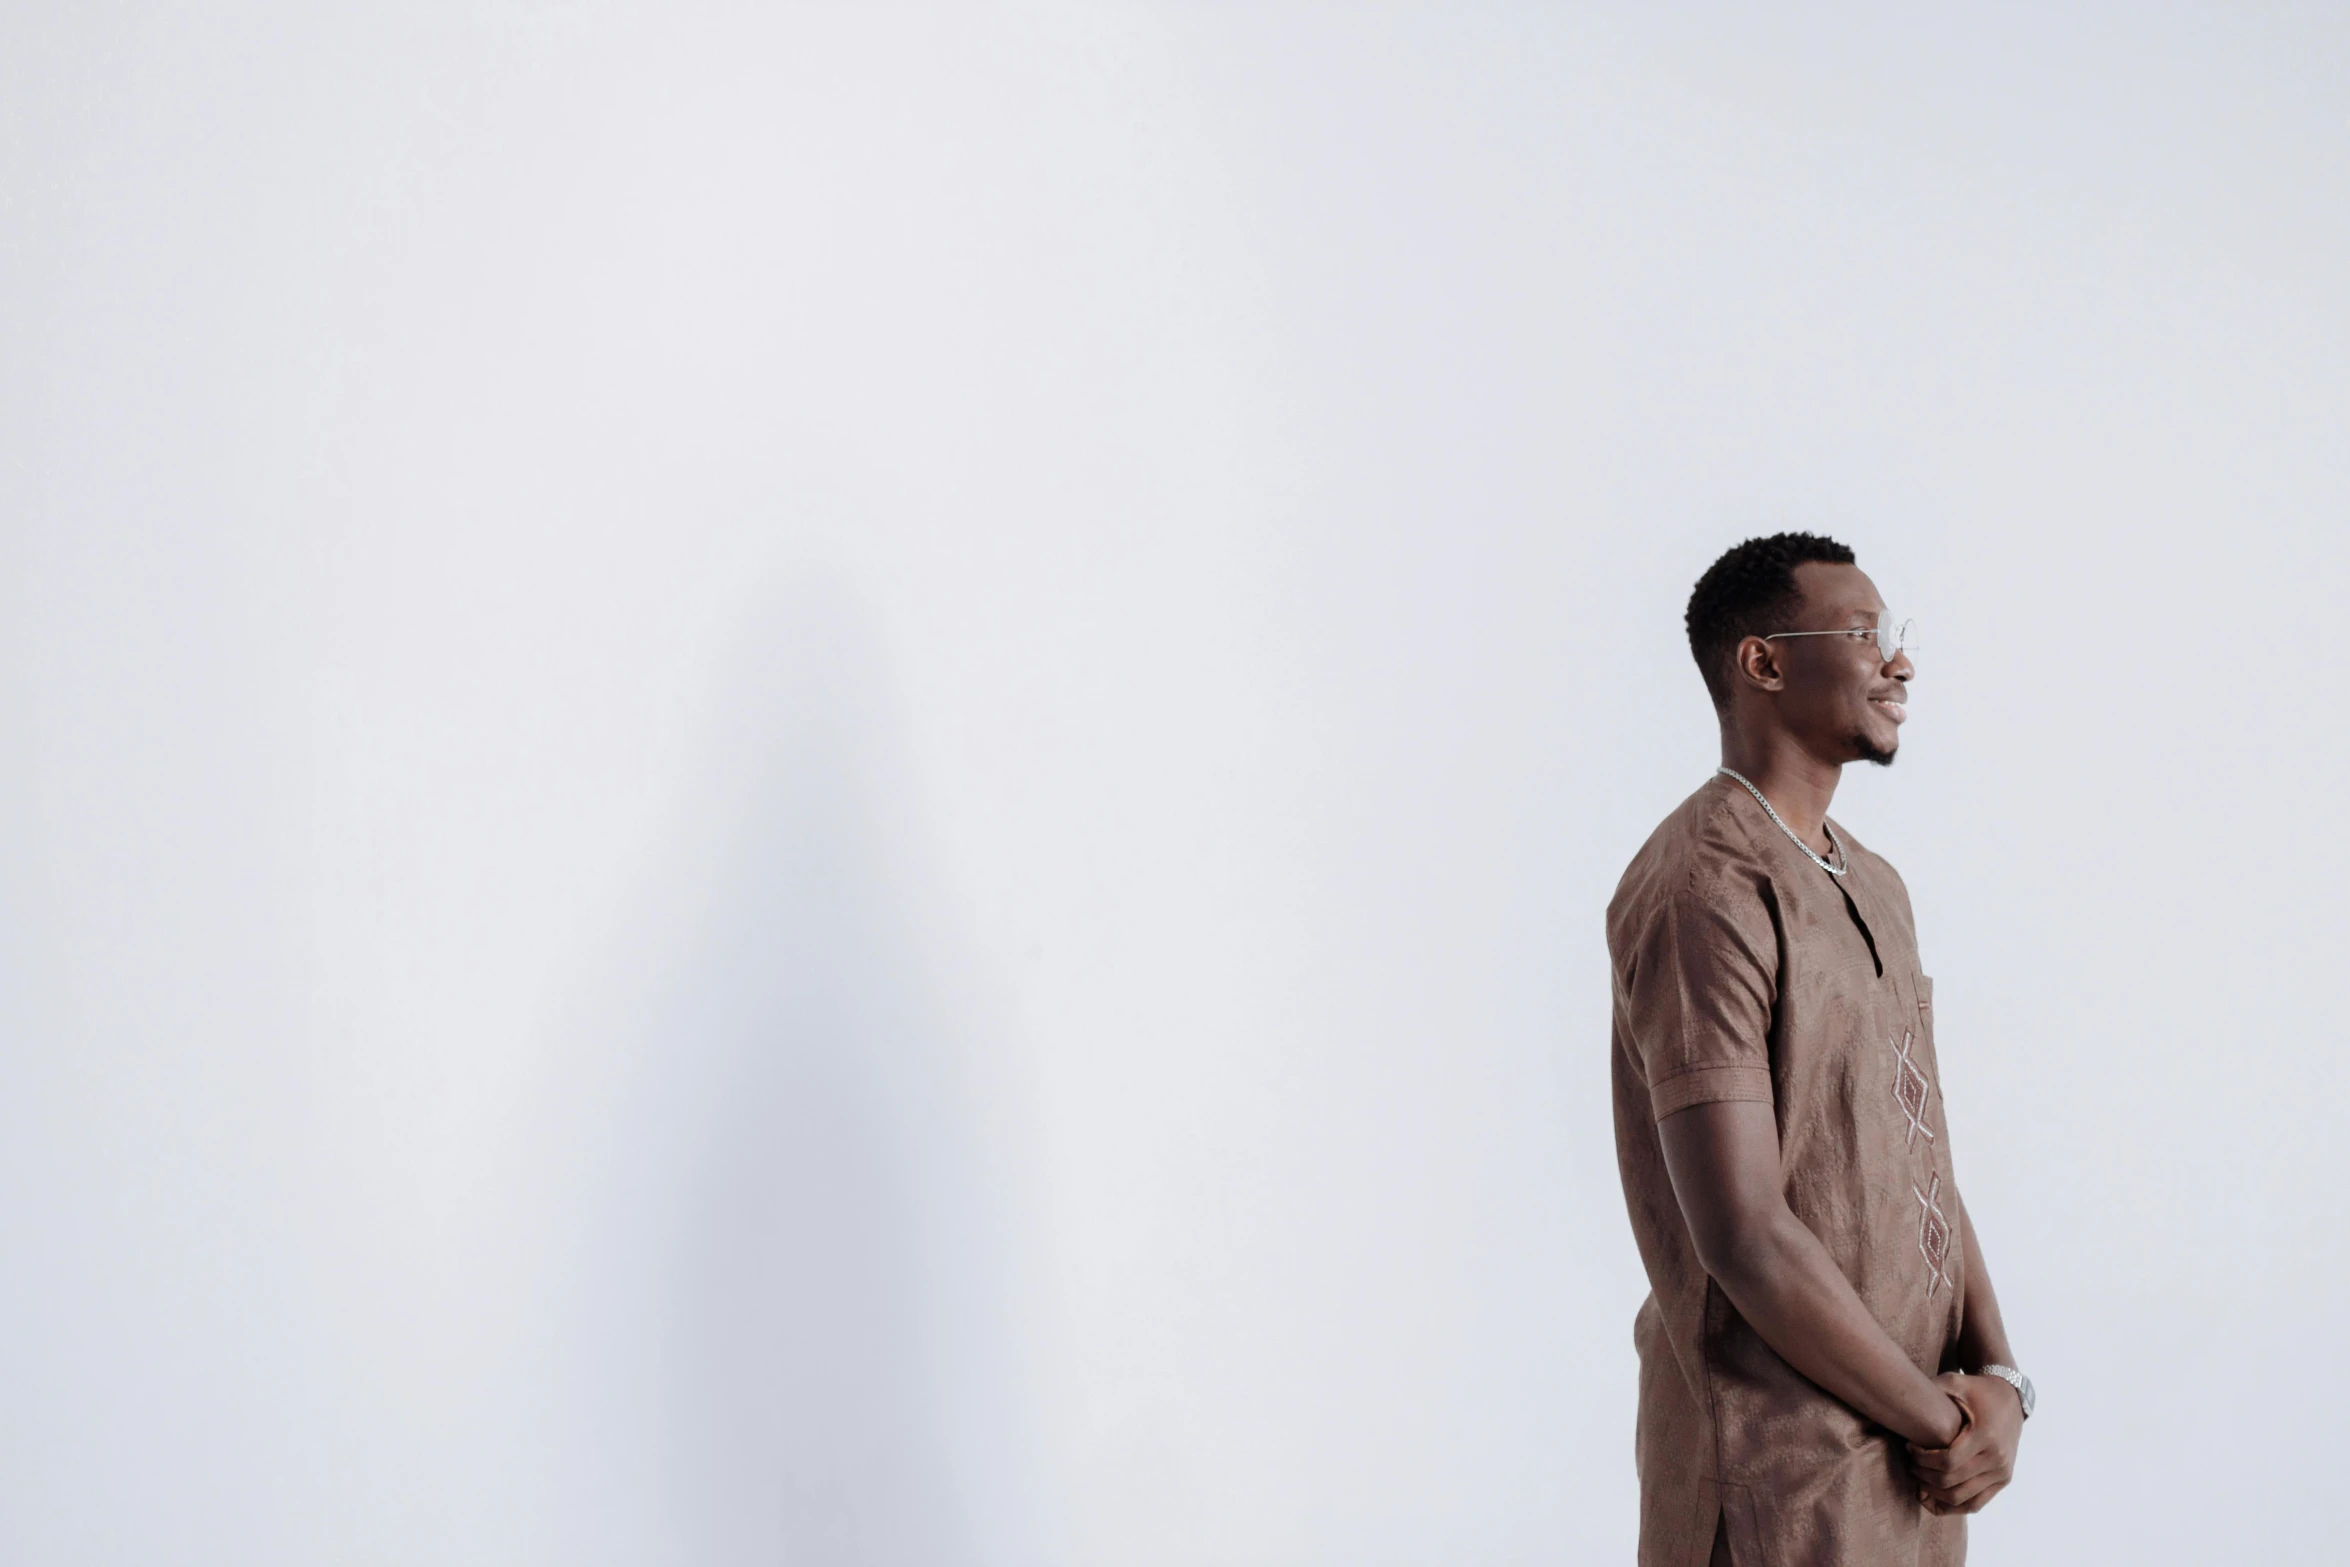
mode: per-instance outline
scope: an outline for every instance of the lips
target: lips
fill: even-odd
[[[1906,702],[1902,696],[1872,698],[1871,703],[1898,725],[1906,720]]]

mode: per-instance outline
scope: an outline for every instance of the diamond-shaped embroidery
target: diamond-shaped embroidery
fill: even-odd
[[[1912,1147],[1921,1132],[1931,1141],[1935,1134],[1924,1121],[1930,1090],[1929,1082],[1911,1056],[1913,1036],[1906,1030],[1898,1044],[1887,1040],[1895,1055],[1895,1078],[1892,1092],[1909,1125],[1904,1148]]]
[[[1946,1266],[1952,1228],[1938,1203],[1939,1177],[1935,1174],[1926,1190],[1920,1191],[1913,1185],[1913,1193],[1921,1205],[1918,1246],[1929,1265],[1929,1299],[1938,1287],[1952,1283]]]

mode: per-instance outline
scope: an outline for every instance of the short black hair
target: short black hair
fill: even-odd
[[[1804,563],[1856,564],[1854,551],[1833,539],[1799,531],[1743,540],[1720,556],[1696,582],[1685,616],[1691,649],[1717,710],[1728,708],[1731,653],[1744,638],[1787,629],[1803,601],[1794,570]]]

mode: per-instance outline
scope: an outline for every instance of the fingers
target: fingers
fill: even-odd
[[[1913,1468],[1921,1470],[1937,1470],[1945,1469],[1955,1462],[1968,1445],[1962,1441],[1948,1448],[1922,1448],[1914,1444],[1907,1444],[1907,1455]]]
[[[1962,1516],[1977,1512],[2004,1487],[2000,1485],[1989,1485],[1969,1494],[1966,1502],[1952,1502],[1933,1494],[1926,1494],[1921,1497],[1921,1509],[1932,1516]]]
[[[1913,1443],[1905,1444],[1912,1470],[1918,1482],[1921,1506],[1931,1515],[1942,1516],[1977,1512],[2013,1478],[2013,1440],[2001,1440],[1993,1430],[1970,1418],[1947,1448],[1924,1448]],[[1965,1395],[1967,1378],[1962,1373],[1945,1373],[1936,1383],[1970,1411]]]
[[[1946,1447],[1928,1448],[1913,1442],[1904,1443],[1913,1463],[1930,1461],[1937,1455],[1952,1455],[1962,1453],[1980,1445],[1985,1435],[1978,1423],[1970,1417]]]
[[[1966,1514],[1980,1511],[2006,1483],[2006,1478],[1985,1476],[1969,1483],[1935,1499],[1947,1512]]]
[[[1920,1487],[1919,1501],[1928,1511],[1940,1513],[1972,1511],[1979,1501],[2007,1484],[2009,1477],[1997,1474],[1974,1476],[1952,1487]]]
[[[2012,1463],[2000,1452],[1985,1447],[1947,1455],[1947,1461],[1932,1463],[1922,1459],[1914,1464],[1922,1504],[1935,1514],[1972,1511],[2012,1478]],[[1925,1459],[1940,1459],[1946,1455],[1928,1454]]]
[[[1911,1444],[1908,1449],[1908,1455],[1913,1468],[1928,1472],[1944,1471],[1963,1461],[1967,1455],[1979,1445],[1962,1441],[1948,1448],[1923,1449]]]
[[[1971,1511],[1970,1500],[1977,1506],[1992,1492],[2005,1486],[2012,1478],[2012,1466],[1992,1462],[1941,1480],[1920,1476],[1919,1496],[1930,1511]]]
[[[2001,1453],[1985,1445],[1962,1451],[1954,1451],[1945,1458],[1935,1455],[1913,1461],[1913,1470],[1923,1482],[1945,1491],[1979,1475],[2005,1472],[2009,1467]]]
[[[1996,1456],[1989,1443],[1974,1438],[1972,1432],[1946,1449],[1920,1449],[1912,1445],[1908,1451],[1912,1468],[1922,1475],[1944,1480],[1980,1464],[1988,1457]]]
[[[2011,1455],[2012,1446],[2001,1441],[1996,1432],[1971,1427],[1947,1448],[1922,1448],[1914,1444],[1905,1444],[1912,1467],[1923,1472],[1946,1472],[1964,1468],[1988,1456],[1997,1459]]]
[[[1986,1486],[2004,1485],[2012,1479],[2012,1469],[2006,1466],[1990,1465],[1944,1479],[1937,1479],[1920,1476],[1918,1482],[1921,1499],[1953,1505]]]
[[[2006,1489],[2008,1482],[2003,1480],[1988,1487],[1976,1495],[1967,1505],[1968,1512],[1979,1512]]]

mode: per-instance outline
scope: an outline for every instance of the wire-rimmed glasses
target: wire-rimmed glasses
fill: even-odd
[[[1855,627],[1821,631],[1802,631],[1775,633],[1762,637],[1764,641],[1807,636],[1844,636],[1858,641],[1873,640],[1881,653],[1883,662],[1889,664],[1902,653],[1916,651],[1919,646],[1914,619],[1898,619],[1889,612],[1880,616],[1876,627]]]

